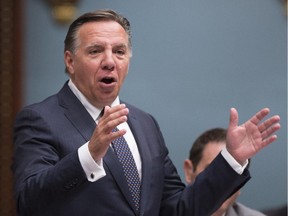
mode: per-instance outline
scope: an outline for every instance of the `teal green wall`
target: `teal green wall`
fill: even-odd
[[[167,0],[147,0],[143,1],[127,0],[82,0],[79,4],[79,14],[99,8],[112,8],[123,14],[131,21],[133,34],[133,56],[129,74],[121,94],[121,98],[153,114],[159,122],[172,158],[183,180],[182,163],[188,154],[192,141],[203,131],[212,127],[228,127],[229,108],[233,106],[238,109],[241,123],[263,107],[269,107],[273,114],[280,114],[282,119],[282,128],[278,135],[278,141],[261,152],[251,161],[252,180],[243,188],[239,201],[253,208],[260,209],[280,205],[286,202],[287,189],[287,51],[286,17],[283,0],[244,0],[240,1],[222,0],[181,0],[177,1]],[[63,42],[68,26],[61,26],[52,21],[49,9],[43,0],[26,0],[25,9],[25,52],[23,53],[25,61],[25,80],[24,95],[25,104],[37,102],[56,92],[61,88],[67,77],[64,73],[63,54]]]

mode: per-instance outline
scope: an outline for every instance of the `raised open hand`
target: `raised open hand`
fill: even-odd
[[[238,113],[235,108],[231,108],[230,113],[230,120],[227,133],[226,147],[229,153],[241,164],[242,164],[248,159],[252,157],[259,151],[277,139],[277,137],[274,133],[280,129],[280,117],[277,115],[273,116],[266,120],[262,122],[263,119],[269,114],[270,110],[267,108],[265,108],[256,113],[254,116],[243,124],[238,127]]]
[[[116,132],[112,132],[112,130],[120,124],[126,121],[127,121],[127,116],[129,112],[128,108],[126,108],[125,104],[121,104],[111,108],[108,106],[105,107],[105,111],[103,115],[99,121],[97,126],[93,133],[88,145],[89,150],[91,154],[91,155],[95,161],[98,161],[105,156],[111,142],[115,139],[123,135],[127,132],[123,129]]]

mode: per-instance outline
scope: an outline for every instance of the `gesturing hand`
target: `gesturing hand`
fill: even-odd
[[[277,137],[274,133],[280,129],[280,117],[277,115],[271,117],[265,121],[261,122],[264,118],[264,117],[268,115],[270,111],[268,108],[265,108],[256,113],[256,114],[242,125],[238,126],[238,113],[235,108],[231,108],[230,113],[230,120],[228,128],[226,141],[227,143],[226,147],[228,152],[241,164],[242,164],[248,159],[254,156],[255,154],[266,146],[275,141]]]
[[[91,155],[95,161],[98,161],[105,156],[111,142],[115,139],[119,137],[124,135],[126,132],[125,130],[119,130],[116,132],[112,132],[112,130],[120,124],[127,121],[127,116],[129,112],[128,108],[123,104],[121,104],[111,108],[108,106],[105,107],[104,113],[100,120],[99,120],[98,124],[93,133],[88,145],[89,150],[91,154]]]

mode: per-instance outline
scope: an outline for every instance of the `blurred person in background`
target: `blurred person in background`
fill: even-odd
[[[195,181],[196,177],[204,171],[222,150],[226,144],[226,138],[227,130],[222,128],[213,128],[206,131],[199,136],[194,142],[190,150],[189,159],[184,160],[184,171],[186,183],[191,184]],[[238,190],[225,201],[218,210],[213,213],[212,216],[264,216],[264,214],[258,211],[252,209],[236,201],[240,194],[240,190]]]

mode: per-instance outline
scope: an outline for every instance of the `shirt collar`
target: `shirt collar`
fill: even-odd
[[[103,109],[99,109],[91,104],[78,88],[76,86],[72,81],[71,78],[68,83],[68,87],[69,86],[71,90],[83,105],[88,112],[95,121],[96,121],[98,117],[102,110]],[[120,104],[119,96],[117,96],[115,100],[114,100],[110,106],[112,107]]]

